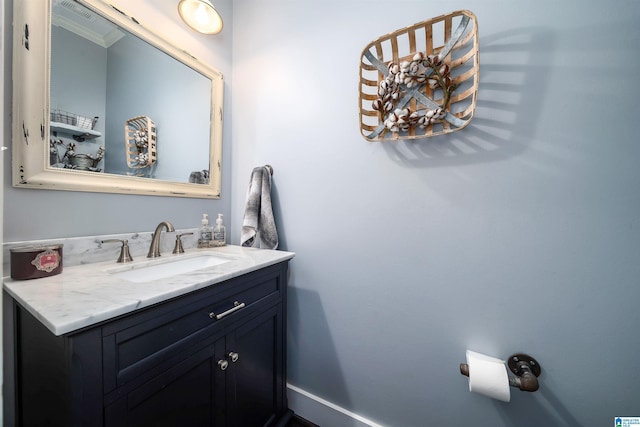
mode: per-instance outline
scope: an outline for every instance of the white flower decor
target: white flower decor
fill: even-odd
[[[404,28],[373,41],[364,49],[361,57],[359,87],[360,123],[361,133],[367,141],[383,141],[424,138],[460,130],[468,125],[475,110],[478,82],[479,57],[478,50],[477,22],[474,14],[463,10],[444,15]]]
[[[445,117],[451,94],[457,87],[450,77],[450,69],[448,65],[443,63],[441,58],[437,55],[427,55],[419,52],[414,55],[412,62],[405,61],[398,65],[392,62],[388,63],[388,75],[379,83],[378,96],[372,103],[372,108],[382,114],[394,111],[384,119],[385,128],[392,132],[407,132],[412,127],[426,128],[430,124],[442,122]],[[440,88],[444,94],[442,104],[434,109],[425,109],[413,111],[407,108],[393,110],[404,87],[410,89],[426,82],[432,90]]]
[[[149,117],[143,116],[139,116],[127,120],[125,124],[125,138],[127,167],[134,169],[138,169],[147,168],[154,165],[157,159],[156,125]]]

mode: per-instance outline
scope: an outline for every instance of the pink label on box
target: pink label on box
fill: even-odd
[[[31,264],[35,266],[37,270],[42,271],[49,273],[58,267],[60,263],[60,257],[58,252],[49,249],[45,251],[38,254]]]

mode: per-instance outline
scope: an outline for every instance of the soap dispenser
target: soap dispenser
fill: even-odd
[[[208,214],[203,214],[203,217],[201,221],[201,227],[199,233],[198,248],[206,248],[210,247],[213,237],[213,231],[209,224],[208,218]]]
[[[222,246],[226,245],[226,229],[223,223],[223,214],[219,213],[216,221],[216,225],[213,230],[213,240],[214,246]]]

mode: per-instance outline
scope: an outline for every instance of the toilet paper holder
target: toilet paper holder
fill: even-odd
[[[519,353],[511,356],[507,359],[507,365],[510,371],[516,375],[515,377],[509,375],[509,385],[512,387],[518,388],[523,391],[534,392],[540,387],[537,378],[541,373],[541,366],[534,358],[525,354]],[[460,363],[460,371],[462,375],[469,376],[469,367],[467,363]]]

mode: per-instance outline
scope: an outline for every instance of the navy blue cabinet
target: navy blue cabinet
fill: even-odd
[[[55,336],[17,303],[15,307],[16,422],[26,426],[179,426],[256,427],[281,425],[289,415],[286,397],[286,292],[287,262],[283,262],[67,335]]]

